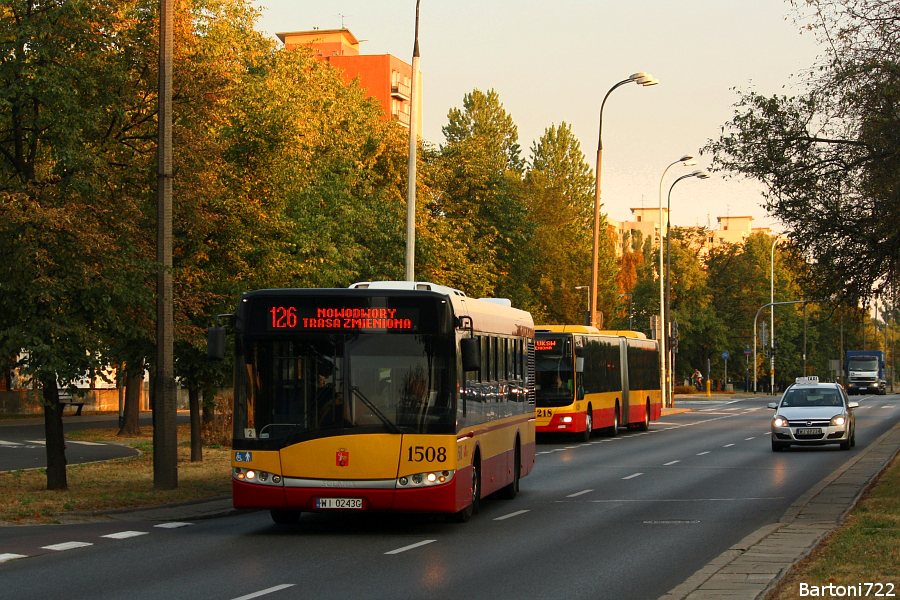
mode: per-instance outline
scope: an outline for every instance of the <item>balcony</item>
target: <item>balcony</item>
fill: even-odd
[[[410,101],[410,87],[407,85],[396,83],[391,85],[391,97],[399,100],[406,101]]]
[[[409,113],[405,112],[401,109],[393,109],[391,117],[402,125],[406,127],[410,127],[410,117]]]

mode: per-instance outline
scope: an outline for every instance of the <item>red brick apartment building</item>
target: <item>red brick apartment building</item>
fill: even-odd
[[[374,55],[362,55],[359,50],[361,42],[347,29],[317,30],[276,34],[286,48],[309,47],[314,51],[316,57],[327,62],[341,71],[345,80],[352,82],[358,78],[360,87],[366,89],[370,97],[374,97],[381,103],[386,119],[394,119],[404,126],[409,128],[411,113],[416,115],[417,130],[421,135],[422,127],[421,102],[422,77],[420,72],[417,77],[416,109],[412,111],[410,90],[412,74],[412,66],[390,54]]]

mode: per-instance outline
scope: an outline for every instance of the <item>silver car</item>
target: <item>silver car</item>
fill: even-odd
[[[767,407],[777,410],[771,426],[772,451],[780,451],[792,445],[814,445],[839,444],[842,450],[848,450],[855,445],[855,417],[852,409],[859,406],[858,402],[850,402],[843,388],[838,383],[819,383],[817,377],[801,377],[784,392],[780,402],[769,403]]]

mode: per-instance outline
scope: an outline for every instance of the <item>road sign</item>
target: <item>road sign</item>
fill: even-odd
[[[722,359],[727,361],[728,360],[730,355],[729,354],[727,351],[723,351],[721,357],[722,355]]]

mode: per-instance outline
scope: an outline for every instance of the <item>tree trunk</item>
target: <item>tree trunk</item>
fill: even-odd
[[[189,395],[190,420],[191,428],[191,462],[202,462],[202,442],[201,425],[200,402],[200,393],[198,388],[189,388]]]
[[[126,389],[123,422],[117,436],[135,436],[141,434],[139,423],[139,414],[141,393],[143,385],[143,380],[144,372],[143,368],[136,367],[127,369],[126,376]]]
[[[67,486],[65,446],[62,412],[64,407],[59,403],[59,392],[54,373],[42,379],[43,404],[45,427],[47,470],[47,490],[66,490]]]

